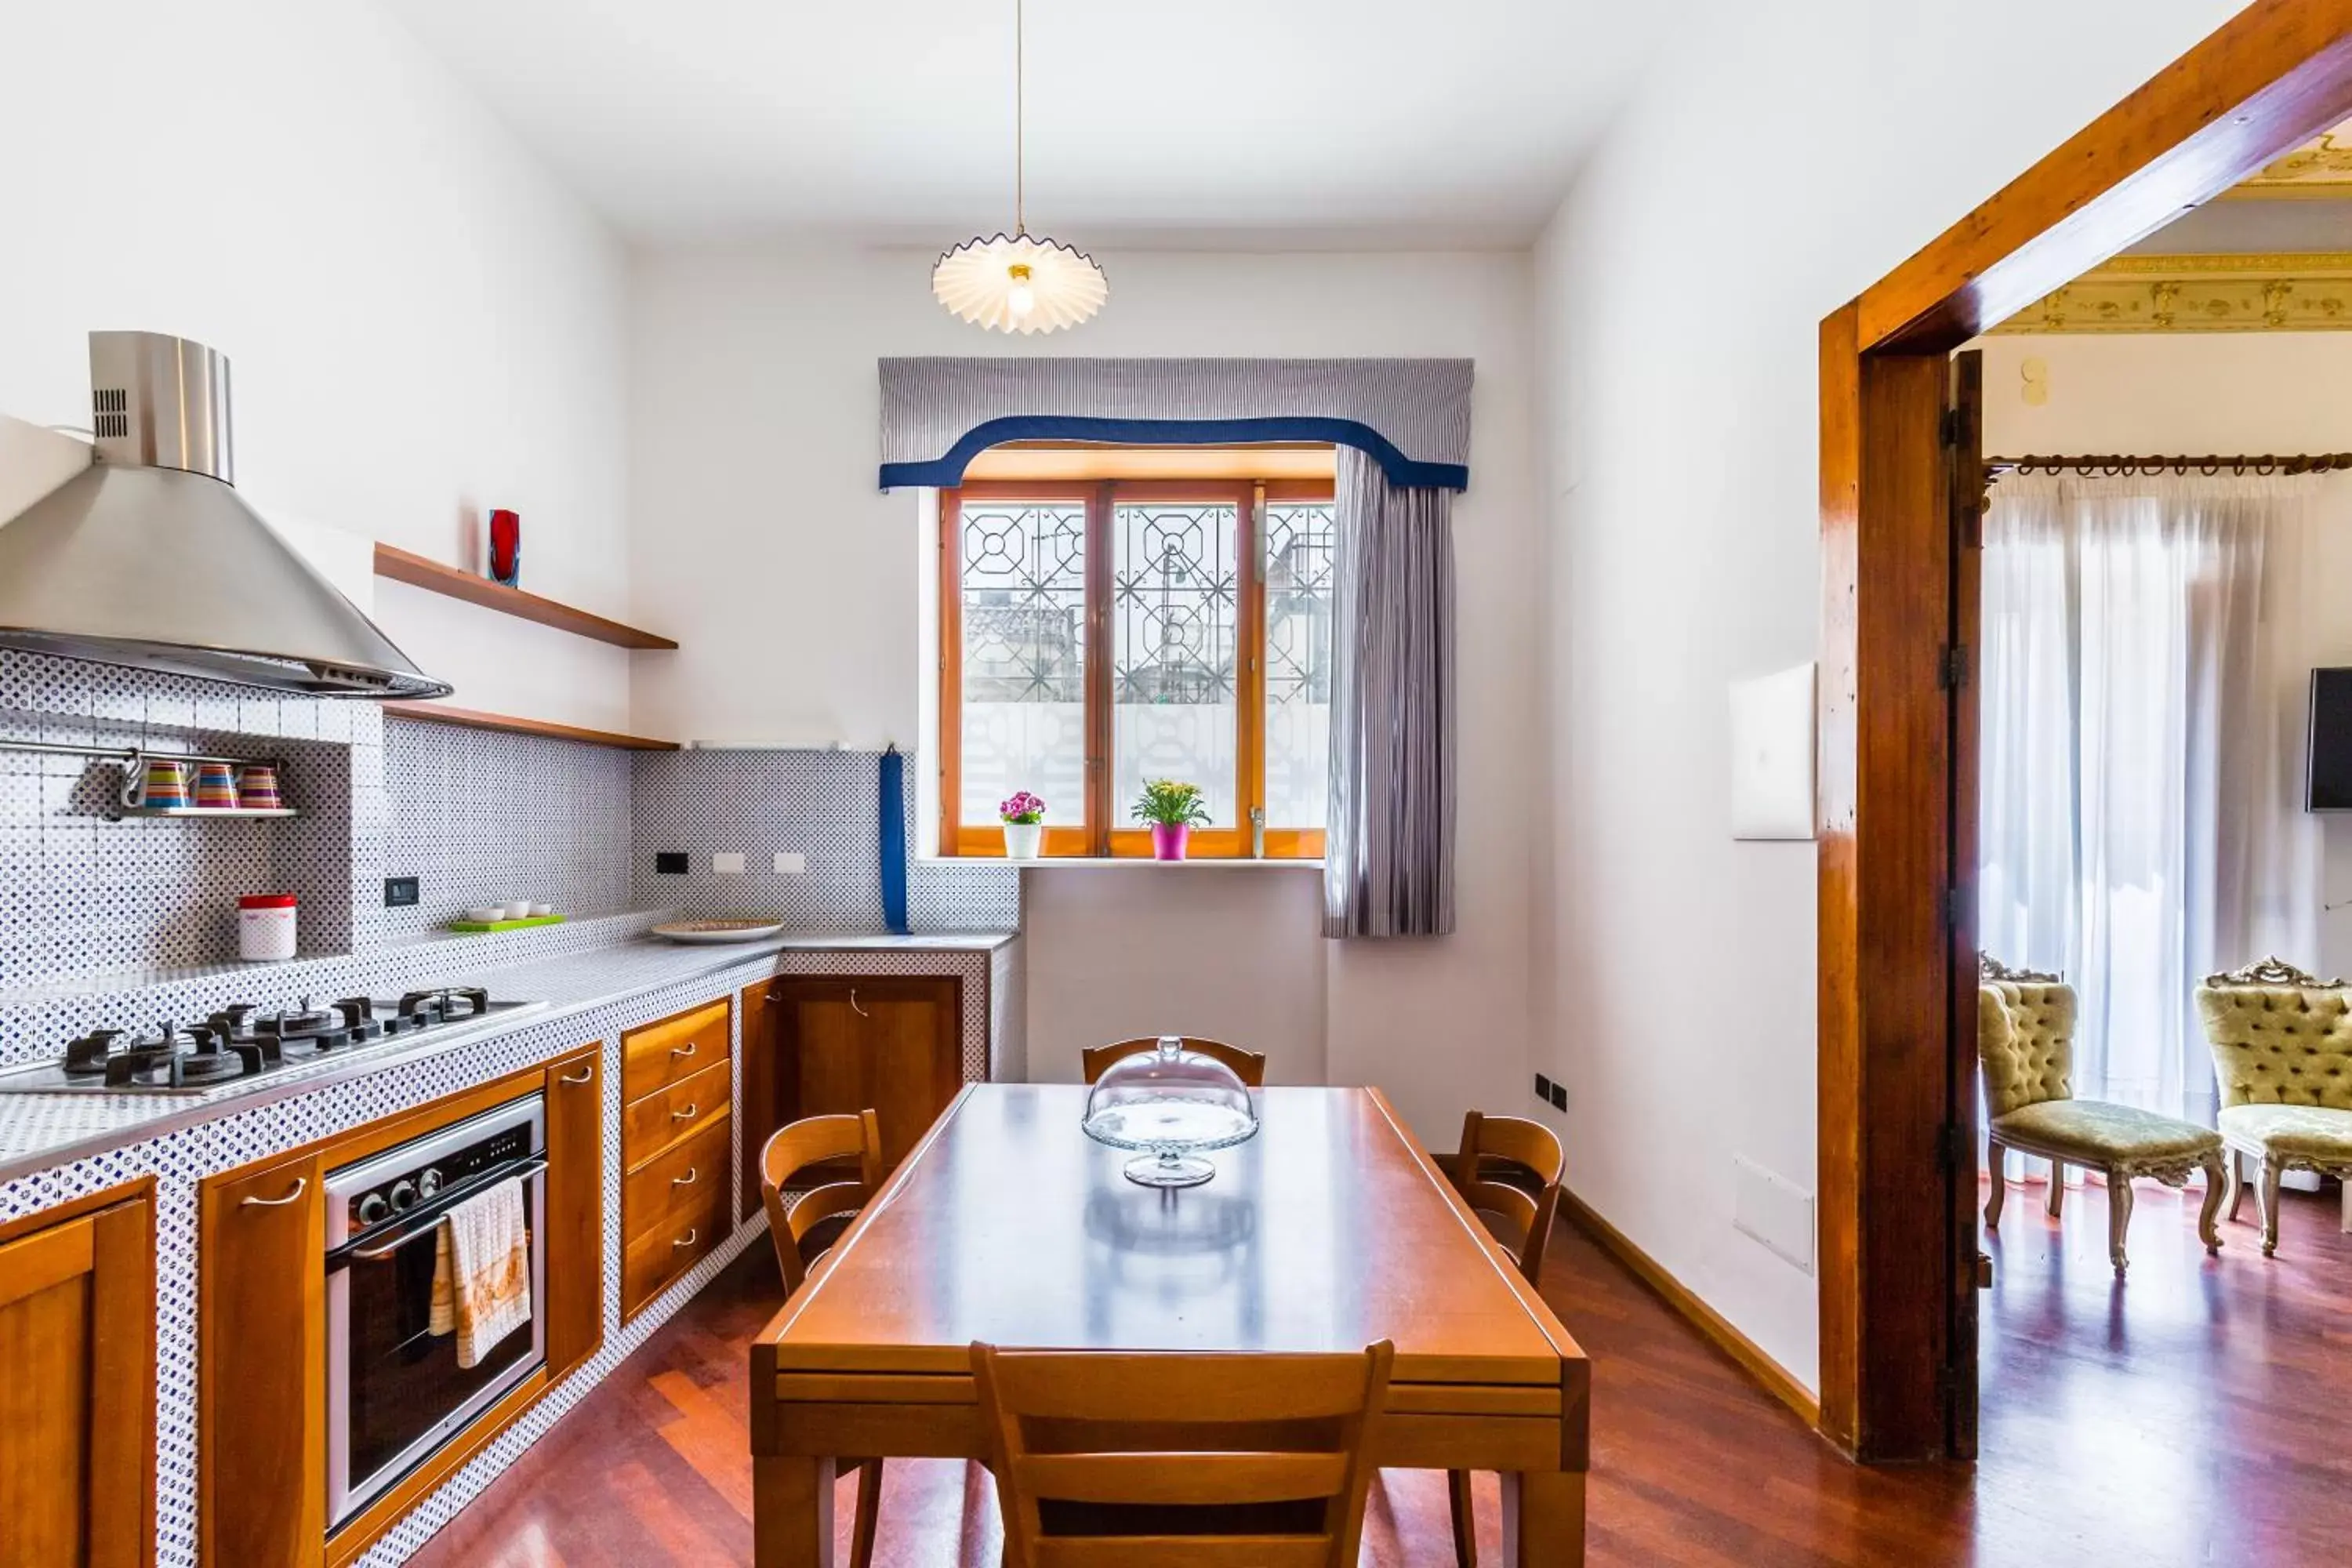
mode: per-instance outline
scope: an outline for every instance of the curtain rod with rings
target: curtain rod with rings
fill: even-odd
[[[1983,460],[1990,475],[2071,472],[2115,477],[2164,473],[2288,475],[2352,470],[2352,452],[2294,455],[2174,456],[2109,455],[1990,457]]]

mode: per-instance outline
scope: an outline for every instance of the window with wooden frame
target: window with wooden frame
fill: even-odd
[[[1308,463],[1236,459],[1225,474],[1203,475],[1198,452],[1164,478],[1136,450],[1059,451],[1022,467],[1065,477],[977,479],[940,493],[940,854],[1002,856],[999,802],[1024,789],[1048,802],[1042,852],[1048,857],[1150,857],[1150,831],[1130,812],[1146,779],[1179,778],[1202,786],[1211,820],[1190,836],[1194,858],[1250,857],[1261,812],[1266,858],[1318,858],[1323,854],[1330,716],[1333,499],[1328,449]]]

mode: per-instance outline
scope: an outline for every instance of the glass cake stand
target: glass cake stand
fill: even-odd
[[[1122,1168],[1127,1180],[1150,1187],[1178,1188],[1200,1185],[1215,1175],[1215,1165],[1201,1155],[1244,1142],[1257,1133],[1260,1120],[1251,1092],[1231,1068],[1209,1057],[1184,1049],[1179,1037],[1162,1036],[1155,1050],[1125,1057],[1107,1069],[1089,1090],[1082,1125],[1087,1136],[1109,1147],[1145,1152]]]

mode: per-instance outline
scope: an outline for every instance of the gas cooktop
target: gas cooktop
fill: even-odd
[[[408,992],[396,1001],[352,996],[321,1007],[306,996],[299,1004],[268,1010],[253,1004],[233,1004],[195,1023],[161,1020],[151,1029],[99,1029],[68,1043],[61,1058],[0,1072],[0,1093],[100,1092],[121,1094],[199,1094],[330,1061],[340,1062],[395,1044],[405,1044],[539,1008],[538,1002],[495,1001],[480,987],[449,986]]]

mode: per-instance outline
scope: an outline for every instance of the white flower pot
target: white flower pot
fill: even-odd
[[[1022,824],[1005,823],[1003,826],[1006,857],[1015,860],[1034,860],[1039,857],[1043,824]]]

